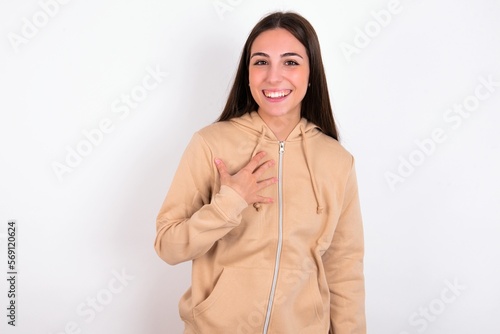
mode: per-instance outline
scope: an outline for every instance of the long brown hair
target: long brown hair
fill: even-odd
[[[291,12],[275,12],[266,16],[259,21],[250,33],[244,46],[233,85],[231,89],[225,106],[217,121],[226,121],[258,109],[258,105],[253,98],[249,86],[249,65],[251,48],[254,41],[262,32],[273,29],[282,28],[288,31],[305,46],[310,64],[310,71],[309,78],[310,86],[301,104],[301,116],[320,127],[325,134],[337,140],[339,137],[333,115],[320,48],[318,37],[312,25],[301,15]]]

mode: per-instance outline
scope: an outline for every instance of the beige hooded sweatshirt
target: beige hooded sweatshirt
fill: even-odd
[[[155,250],[162,259],[171,265],[192,260],[192,284],[179,303],[181,317],[185,323],[185,334],[328,334],[365,334],[363,255],[363,231],[353,157],[334,139],[322,133],[316,125],[302,119],[285,141],[280,142],[255,111],[232,120],[212,124],[195,133],[185,152],[157,218]],[[278,183],[262,190],[262,196],[274,198],[273,204],[250,205],[235,191],[227,186],[221,186],[214,159],[219,157],[225,162],[230,174],[237,172],[259,151],[267,152],[265,159],[275,159],[276,165],[265,172],[262,178],[278,177]]]

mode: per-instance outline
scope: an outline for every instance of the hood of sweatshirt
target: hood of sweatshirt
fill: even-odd
[[[323,210],[323,206],[320,200],[320,196],[316,179],[313,172],[312,174],[310,160],[308,154],[308,139],[321,134],[321,130],[320,127],[304,118],[301,119],[288,136],[285,142],[301,141],[302,143],[303,152],[313,189],[317,206],[316,211],[317,214],[321,214]],[[264,141],[280,142],[279,140],[268,126],[255,110],[240,117],[231,119],[230,121],[240,128],[254,137],[256,143],[252,153],[252,157],[256,154]],[[261,204],[257,203],[254,206],[258,211]]]

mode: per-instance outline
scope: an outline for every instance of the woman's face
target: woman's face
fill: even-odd
[[[249,69],[249,79],[251,94],[259,107],[258,111],[261,116],[267,118],[271,117],[290,116],[300,118],[301,103],[307,91],[309,79],[309,60],[304,45],[285,29],[279,28],[262,32],[254,41],[251,47]]]

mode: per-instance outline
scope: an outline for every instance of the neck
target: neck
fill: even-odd
[[[280,116],[269,116],[263,113],[259,112],[258,113],[262,119],[273,133],[279,141],[285,141],[296,126],[300,121],[300,114],[291,114]]]

